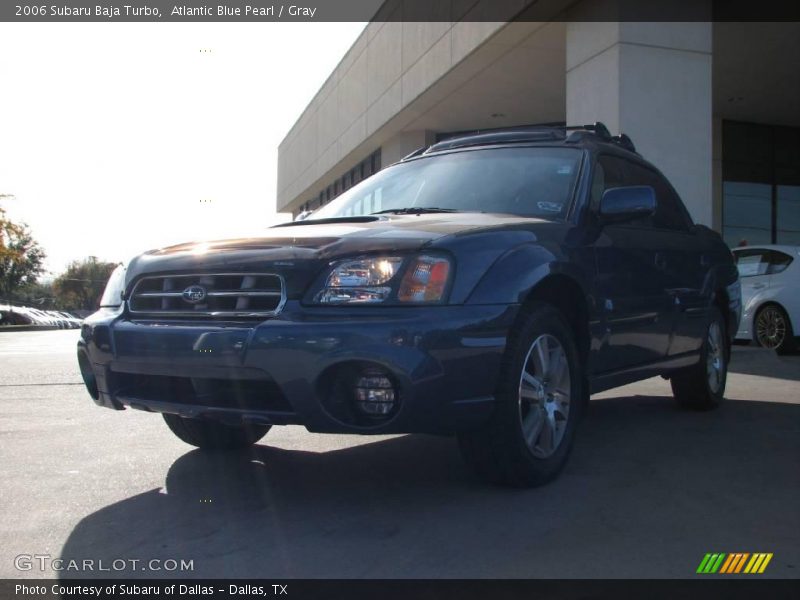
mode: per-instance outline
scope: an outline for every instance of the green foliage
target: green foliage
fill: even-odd
[[[65,272],[54,280],[52,287],[58,305],[71,310],[95,310],[98,306],[99,301],[109,277],[119,263],[100,261],[96,256],[91,256],[84,259],[71,262]]]
[[[33,238],[27,225],[14,223],[7,218],[4,210],[0,207],[0,298],[11,298],[22,288],[35,284],[39,275],[44,272],[43,263],[46,255],[44,251]]]
[[[61,303],[55,295],[52,284],[48,282],[37,282],[18,288],[15,293],[11,295],[10,299],[19,304],[30,306],[44,310],[69,310],[69,307]]]

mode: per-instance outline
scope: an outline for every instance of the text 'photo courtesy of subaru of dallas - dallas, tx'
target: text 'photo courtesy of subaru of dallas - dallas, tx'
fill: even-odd
[[[78,348],[79,367],[90,395],[98,405],[119,410],[128,407],[162,414],[168,426],[181,440],[209,451],[242,448],[260,441],[274,425],[301,424],[311,432],[368,434],[419,433],[454,435],[467,462],[487,481],[525,487],[553,480],[565,464],[590,394],[658,375],[669,379],[677,402],[688,409],[713,410],[723,398],[732,341],[740,327],[741,295],[738,272],[730,251],[716,232],[693,222],[676,191],[658,169],[639,156],[627,135],[613,136],[600,124],[573,127],[534,127],[498,130],[452,138],[422,149],[360,183],[305,219],[269,228],[259,237],[184,244],[146,252],[117,269],[110,279],[99,311],[84,321]]]

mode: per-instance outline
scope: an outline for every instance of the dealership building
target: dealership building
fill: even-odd
[[[478,1],[458,15],[455,3],[445,3],[450,21],[405,22],[399,13],[384,22],[370,22],[279,145],[277,211],[296,213],[320,207],[365,178],[415,150],[457,133],[511,126],[548,123],[577,125],[602,121],[613,134],[628,133],[641,155],[659,167],[673,183],[696,221],[720,230],[728,243],[800,243],[800,23],[674,22],[596,21],[591,13],[596,3],[551,1],[552,19],[545,14],[537,21],[484,22],[470,12],[487,3]],[[515,2],[505,2],[514,18]]]

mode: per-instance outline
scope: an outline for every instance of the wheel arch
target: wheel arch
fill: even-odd
[[[729,345],[732,344],[738,329],[738,325],[736,312],[731,308],[729,295],[723,287],[716,290],[712,299],[712,305],[718,309],[725,319],[726,329],[726,335]]]
[[[589,316],[589,303],[584,289],[576,279],[564,273],[553,273],[545,277],[529,290],[523,300],[520,312],[514,325],[514,331],[518,330],[518,324],[530,311],[537,303],[545,303],[551,305],[563,315],[575,334],[580,359],[585,373],[587,371],[590,343]]]

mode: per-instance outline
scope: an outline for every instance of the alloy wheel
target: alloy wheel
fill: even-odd
[[[571,380],[569,364],[565,350],[559,341],[552,335],[544,334],[537,337],[532,344],[525,358],[519,384],[519,414],[522,431],[526,444],[531,453],[538,458],[546,458],[555,453],[564,437],[568,421],[571,398]]]
[[[756,334],[758,343],[764,347],[772,349],[776,348],[782,344],[786,335],[786,322],[784,317],[780,310],[772,306],[768,306],[761,311],[758,316],[756,322]]]

